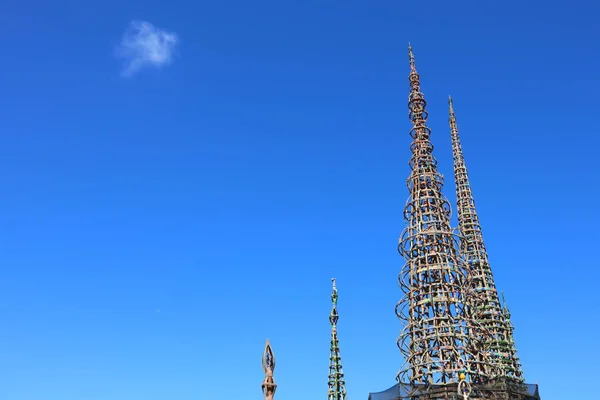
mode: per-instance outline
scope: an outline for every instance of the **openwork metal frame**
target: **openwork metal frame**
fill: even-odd
[[[340,353],[339,342],[337,334],[337,324],[339,317],[337,309],[338,295],[335,278],[331,278],[333,287],[331,295],[332,307],[329,318],[331,326],[330,360],[329,366],[328,389],[328,400],[346,400],[346,388]]]
[[[263,352],[262,359],[262,365],[265,376],[261,386],[263,394],[264,400],[273,400],[277,387],[273,376],[275,368],[275,357],[269,341],[268,339]]]
[[[468,400],[476,399],[497,400],[540,400],[539,389],[537,385],[531,384],[524,384],[511,379],[500,378],[500,379],[482,384],[469,383],[463,380],[457,383],[453,383],[441,385],[416,385],[399,383],[382,392],[370,393],[368,399],[371,400]]]
[[[470,183],[458,130],[452,98],[449,96],[449,121],[452,143],[454,175],[456,188],[458,223],[458,230],[460,234],[460,254],[466,260],[469,276],[469,288],[475,294],[472,298],[475,302],[473,312],[474,316],[486,331],[485,342],[489,357],[495,366],[493,378],[504,377],[524,381],[521,365],[514,344],[513,329],[508,308],[502,309],[489,261]]]
[[[396,313],[404,325],[397,343],[407,363],[398,374],[399,381],[414,385],[441,385],[464,380],[477,383],[488,381],[492,365],[483,349],[485,332],[472,316],[470,293],[468,289],[468,272],[463,261],[457,253],[458,241],[450,226],[451,206],[442,193],[444,181],[437,167],[437,161],[433,155],[433,145],[430,139],[431,132],[427,125],[426,101],[420,87],[420,80],[411,46],[409,45],[410,70],[409,117],[413,125],[410,134],[413,140],[410,147],[412,154],[409,164],[411,171],[407,184],[410,194],[404,209],[405,228],[399,241],[398,250],[405,259],[405,264],[399,276],[399,282],[405,296],[396,306]]]
[[[514,326],[511,319],[511,314],[507,305],[503,294],[502,293],[503,310],[502,308],[506,330],[506,336],[508,344],[508,350],[511,357],[513,370],[513,374],[511,377],[510,373],[503,374],[509,378],[517,379],[520,382],[525,382],[521,364],[518,356],[515,342],[514,337]]]

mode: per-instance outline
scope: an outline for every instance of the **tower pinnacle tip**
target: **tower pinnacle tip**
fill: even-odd
[[[415,58],[414,57],[414,56],[412,47],[409,41],[408,46],[408,50],[409,60],[411,71],[412,72],[416,72]]]
[[[450,113],[454,113],[453,105],[453,101],[451,96],[449,94],[448,99],[449,109]]]

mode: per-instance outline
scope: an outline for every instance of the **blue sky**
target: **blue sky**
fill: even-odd
[[[409,147],[407,41],[413,45],[429,112],[436,157],[446,178],[445,194],[455,205],[446,96],[453,96],[466,159],[495,277],[513,312],[517,344],[528,382],[539,382],[545,400],[573,398],[573,387],[585,398],[600,355],[592,337],[597,336],[598,228],[598,173],[600,62],[598,7],[578,2],[505,1],[496,7],[474,2],[429,1],[413,7],[400,1],[271,0],[202,2],[114,1],[97,2],[8,0],[0,8],[3,59],[0,65],[0,266],[0,398],[10,400],[184,400],[235,397],[261,399],[261,352],[268,337],[277,356],[277,400],[325,398],[328,367],[330,277],[337,277],[339,293],[339,332],[350,400],[366,399],[369,392],[388,389],[403,361],[394,342],[401,328],[393,309],[401,294],[396,278],[404,260],[395,252],[407,190]],[[160,43],[131,39],[127,48],[120,46],[131,21],[145,21],[166,32],[171,47],[149,58],[135,46]]]

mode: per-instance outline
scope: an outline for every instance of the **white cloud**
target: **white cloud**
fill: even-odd
[[[117,49],[117,55],[125,61],[125,65],[122,72],[123,76],[131,76],[143,68],[148,67],[160,68],[169,64],[172,62],[174,51],[179,41],[177,34],[157,28],[149,22],[141,21],[132,21],[129,27],[126,31]]]

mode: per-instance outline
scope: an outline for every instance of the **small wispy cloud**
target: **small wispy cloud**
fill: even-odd
[[[179,39],[176,33],[167,31],[156,27],[150,23],[145,21],[132,21],[124,34],[120,43],[117,48],[117,56],[123,59],[125,63],[122,75],[128,77],[136,73],[141,69],[148,67],[161,68],[171,63],[174,55],[174,52],[179,42]]]

